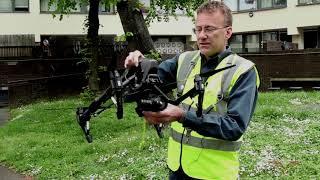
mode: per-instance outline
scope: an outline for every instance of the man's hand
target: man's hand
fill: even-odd
[[[139,63],[139,58],[142,58],[140,57],[144,58],[143,54],[140,51],[136,50],[134,52],[130,52],[128,56],[126,57],[124,65],[125,68],[129,68],[133,66],[136,66],[137,67]]]
[[[166,124],[175,121],[177,121],[183,118],[185,113],[183,109],[177,106],[170,104],[168,104],[167,108],[162,111],[158,112],[147,111],[143,111],[144,116],[147,122],[151,123],[152,124],[159,124],[161,123]]]

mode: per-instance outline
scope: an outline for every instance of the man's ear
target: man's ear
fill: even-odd
[[[225,38],[228,39],[232,36],[232,27],[227,27],[226,29]]]

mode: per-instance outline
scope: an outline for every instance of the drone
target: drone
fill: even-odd
[[[157,73],[158,67],[158,61],[152,59],[144,58],[139,63],[138,67],[131,70],[126,69],[121,76],[118,70],[109,71],[110,85],[102,94],[102,95],[96,98],[86,107],[78,107],[76,110],[76,119],[82,130],[88,143],[94,142],[92,136],[90,133],[90,120],[92,116],[96,116],[115,104],[117,119],[123,119],[123,107],[124,99],[131,99],[135,101],[137,105],[135,109],[137,114],[141,117],[143,116],[143,111],[149,111],[158,112],[163,110],[167,107],[168,103],[175,105],[179,105],[184,99],[198,95],[198,99],[197,116],[200,117],[202,113],[202,104],[204,93],[204,78],[209,77],[221,71],[231,68],[236,65],[225,66],[227,67],[214,70],[204,73],[196,75],[194,79],[194,87],[184,94],[176,99],[172,99],[167,96],[168,91],[172,90],[159,78]],[[157,123],[154,127],[159,137],[163,139],[162,125]],[[103,106],[107,101],[110,102],[107,106]]]

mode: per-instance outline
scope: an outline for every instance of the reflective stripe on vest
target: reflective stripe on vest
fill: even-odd
[[[179,143],[181,142],[181,138],[182,139],[182,143],[188,145],[195,147],[209,149],[224,151],[237,151],[239,150],[242,143],[241,141],[228,141],[216,139],[208,139],[195,137],[191,136],[187,138],[183,138],[183,134],[178,132],[171,128],[170,129],[170,134],[173,140],[174,140]]]
[[[184,59],[178,67],[177,73],[178,72],[179,72],[177,75],[177,91],[178,95],[181,95],[183,92],[184,86],[186,82],[186,76],[187,78],[196,64],[198,60],[197,56],[200,55],[200,51],[189,51],[191,52],[186,52],[182,53],[179,57],[179,59]],[[183,69],[183,71],[180,71],[180,69]]]
[[[257,77],[257,82],[256,86],[259,87],[260,83],[259,77],[256,68],[252,65],[255,65],[253,63],[233,53],[232,57],[228,58],[226,64],[227,66],[235,64],[237,68],[232,68],[224,71],[224,73],[221,80],[221,88],[219,93],[218,94],[218,101],[216,104],[218,113],[221,114],[225,114],[227,110],[227,101],[229,97],[229,94],[235,82],[233,79],[238,79],[241,74],[245,73],[250,70],[251,70],[252,66],[255,69]]]
[[[230,68],[232,69],[225,70],[221,78],[221,85],[220,90],[218,94],[218,102],[216,103],[217,111],[218,112],[221,114],[225,114],[227,111],[227,98],[228,96],[227,91],[230,86],[230,83],[233,76],[237,69],[238,68]],[[235,64],[236,56],[234,55],[230,55],[233,57],[227,59],[226,65],[229,66]],[[240,64],[236,64],[237,67]],[[209,108],[213,108],[213,104],[212,107]]]

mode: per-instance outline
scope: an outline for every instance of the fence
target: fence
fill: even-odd
[[[12,46],[2,47],[6,55],[10,54],[14,56],[0,57],[1,83],[1,87],[5,88],[7,93],[7,97],[3,96],[2,100],[5,104],[5,99],[7,99],[7,104],[14,105],[12,106],[28,103],[41,97],[55,97],[60,95],[75,94],[79,94],[87,84],[87,80],[85,76],[87,69],[87,63],[81,58],[77,58],[76,56],[69,58],[60,58],[53,56],[43,56],[42,49],[36,46],[25,46],[15,47],[17,52],[21,51],[25,48],[31,49],[32,53],[27,56],[21,56],[17,53],[10,53]],[[123,61],[126,54],[126,44],[110,44],[99,47],[100,55],[98,61],[99,66],[113,66],[113,68],[123,68]],[[100,75],[100,84],[104,87],[108,86],[107,73],[101,72]],[[71,48],[66,48],[67,52]]]
[[[296,90],[303,89],[308,90],[312,89],[317,90],[320,88],[320,49],[314,49],[310,50],[306,50],[284,51],[262,54],[240,54],[244,57],[253,61],[256,65],[258,69],[260,76],[261,83],[260,90],[264,91],[278,89],[287,89]]]
[[[22,57],[26,56],[30,57],[32,56],[35,43],[34,39],[34,35],[0,35],[0,57]]]
[[[28,57],[33,56],[33,49],[35,49],[31,46],[13,46],[1,47],[0,45],[0,57]]]
[[[8,75],[7,84],[9,97],[8,100],[10,105],[17,105],[29,103],[38,98],[43,97],[55,97],[63,94],[67,94],[76,93],[80,92],[82,87],[86,85],[86,80],[84,76],[85,69],[84,65],[78,65],[79,59],[73,58],[75,59],[25,59],[7,60],[5,63]]]

